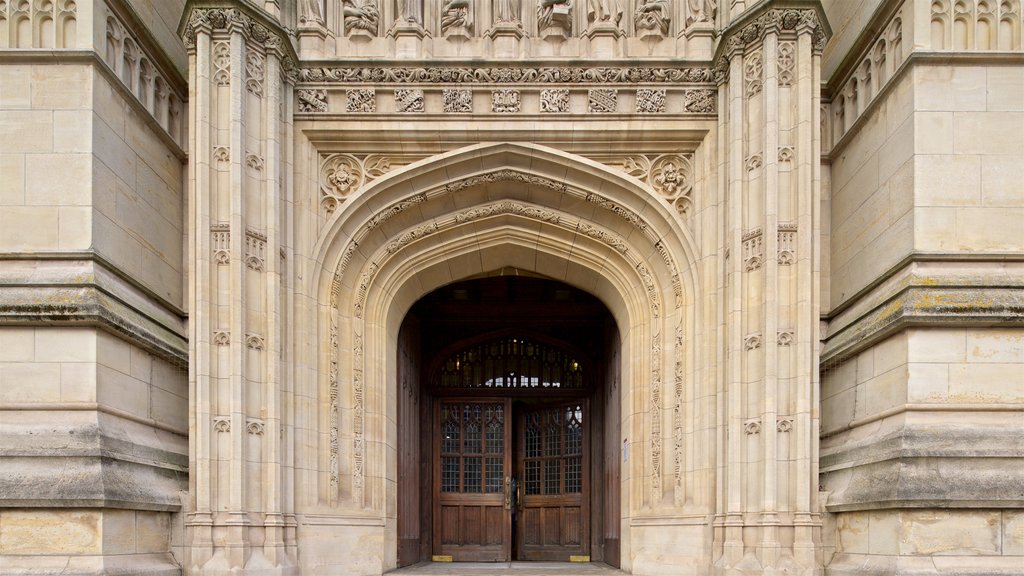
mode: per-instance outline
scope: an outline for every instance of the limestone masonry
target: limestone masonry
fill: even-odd
[[[0,574],[371,575],[430,560],[591,560],[637,575],[1024,575],[1024,57],[1021,0],[0,0]]]

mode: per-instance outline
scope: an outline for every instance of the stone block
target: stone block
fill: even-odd
[[[991,327],[983,330],[972,329],[966,331],[966,361],[974,363],[1017,363],[1024,371],[1024,330],[1019,329]]]
[[[96,360],[96,348],[98,331],[90,328],[48,327],[35,330],[35,360],[39,362],[91,362]]]
[[[80,363],[62,363],[60,367],[60,396],[62,402],[95,402],[97,397],[96,384],[96,367],[94,363],[84,362]]]
[[[907,331],[908,351],[908,359],[912,362],[929,362],[940,363],[962,362],[966,361],[967,336],[964,329],[915,329]]]
[[[996,155],[1019,151],[1024,140],[1024,112],[955,112],[954,117],[953,142],[955,154],[971,154]]]
[[[58,246],[61,251],[88,250],[92,245],[92,215],[93,211],[91,207],[60,207],[58,213]]]
[[[915,194],[918,206],[977,206],[981,204],[981,162],[979,156],[969,155],[917,155],[915,159]]]
[[[950,401],[968,403],[981,403],[1024,402],[1024,370],[1020,363],[998,363],[968,364],[951,364],[949,368],[949,393]]]
[[[0,206],[16,206],[25,204],[25,154],[0,154],[0,172],[3,176],[0,180]]]
[[[991,66],[986,68],[987,82],[987,103],[986,110],[991,111],[1024,111],[1024,68],[1017,66]]]
[[[171,530],[170,514],[166,512],[159,512],[137,511],[135,516],[136,520],[135,534],[136,540],[136,550],[140,553],[153,553],[168,552],[170,548]]]
[[[34,354],[35,340],[34,336],[35,328],[5,326],[0,329],[0,362],[28,362],[34,360]]]
[[[132,554],[136,552],[135,515],[135,510],[123,510],[109,509],[102,512],[103,553],[108,555],[123,554]]]
[[[948,364],[911,363],[908,368],[907,401],[911,403],[926,402],[944,402],[948,394]]]
[[[23,555],[66,554],[96,554],[101,552],[102,542],[101,513],[97,511],[25,509],[0,509],[0,554]]]
[[[32,108],[39,110],[86,109],[91,108],[92,100],[92,65],[77,65],[63,64],[59,66],[49,65],[37,65],[32,68]]]
[[[60,365],[52,363],[29,363],[13,362],[0,364],[0,401],[18,403],[37,403],[60,402]]]
[[[933,112],[919,111],[914,113],[914,150],[916,154],[953,154],[954,135],[953,130],[953,112]]]
[[[57,153],[88,153],[92,151],[92,124],[94,113],[90,110],[59,110],[53,112],[53,151]]]
[[[1018,511],[1004,510],[1002,513],[1002,553],[1005,555],[1015,555],[1024,557],[1024,511]]]
[[[1024,155],[1018,154],[984,155],[981,160],[982,196],[982,205],[997,207],[1024,207]]]
[[[909,510],[901,513],[902,519],[901,535],[899,539],[899,553],[905,555],[998,555],[1000,551],[1001,530],[1000,513],[996,511],[971,511]]]
[[[31,154],[26,156],[26,204],[44,206],[88,206],[91,202],[91,191],[90,187],[92,158],[89,154]]]
[[[957,210],[956,225],[957,249],[967,251],[1018,251],[1024,244],[1024,228],[1021,224],[1024,220],[1024,208],[962,208]]]
[[[53,151],[53,113],[48,110],[0,110],[0,142],[4,142],[4,153],[44,153]]]
[[[27,109],[31,107],[31,85],[32,67],[29,65],[5,64],[0,69],[0,110]]]

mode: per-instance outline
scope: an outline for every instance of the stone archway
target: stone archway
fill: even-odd
[[[689,233],[674,211],[636,180],[594,162],[542,146],[521,144],[478,144],[419,162],[375,181],[340,208],[326,227],[317,246],[320,342],[327,344],[320,361],[321,420],[328,428],[319,461],[325,468],[318,491],[330,507],[382,519],[383,542],[395,542],[394,504],[395,434],[396,341],[400,324],[415,300],[442,285],[501,267],[512,266],[580,288],[603,300],[619,327],[622,345],[621,429],[630,444],[630,457],[623,470],[622,501],[624,518],[664,505],[679,507],[704,498],[686,478],[695,465],[685,462],[686,444],[694,439],[683,432],[695,385],[694,357],[699,347],[697,254]],[[396,566],[395,547],[386,543],[380,553],[381,570]],[[629,568],[629,525],[622,523],[622,567]]]

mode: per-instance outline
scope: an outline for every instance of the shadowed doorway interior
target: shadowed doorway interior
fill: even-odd
[[[421,298],[408,313],[398,336],[398,499],[397,519],[399,564],[403,566],[434,558],[458,561],[551,561],[592,560],[619,566],[620,437],[619,335],[612,315],[596,297],[566,284],[506,268],[491,275],[447,285]]]

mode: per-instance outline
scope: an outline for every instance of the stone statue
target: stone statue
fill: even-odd
[[[493,5],[494,13],[494,21],[497,23],[509,23],[520,22],[520,12],[521,4],[520,0],[495,0]]]
[[[687,0],[687,12],[686,25],[688,26],[694,23],[703,22],[713,22],[717,11],[717,0]]]
[[[377,0],[343,0],[343,6],[344,30],[345,34],[349,34],[354,30],[364,30],[375,36],[378,32],[379,11],[377,5]]]
[[[619,0],[588,0],[588,19],[591,23],[604,22],[613,22],[617,25],[620,21],[622,16],[622,9]]]
[[[441,32],[443,34],[453,28],[463,28],[467,30],[471,29],[471,22],[469,16],[469,10],[470,0],[443,0],[441,18]]]
[[[634,16],[634,23],[637,30],[658,30],[663,35],[668,35],[671,18],[671,0],[642,0],[638,3]]]
[[[399,23],[418,24],[422,26],[423,22],[423,11],[422,0],[398,0],[397,4],[398,8],[398,19]]]
[[[300,22],[305,24],[314,23],[325,24],[325,19],[322,4],[322,0],[299,0],[299,10]]]
[[[538,30],[542,31],[549,28],[562,28],[568,33],[571,29],[572,15],[571,17],[572,4],[570,0],[540,0],[537,7],[538,17]]]

